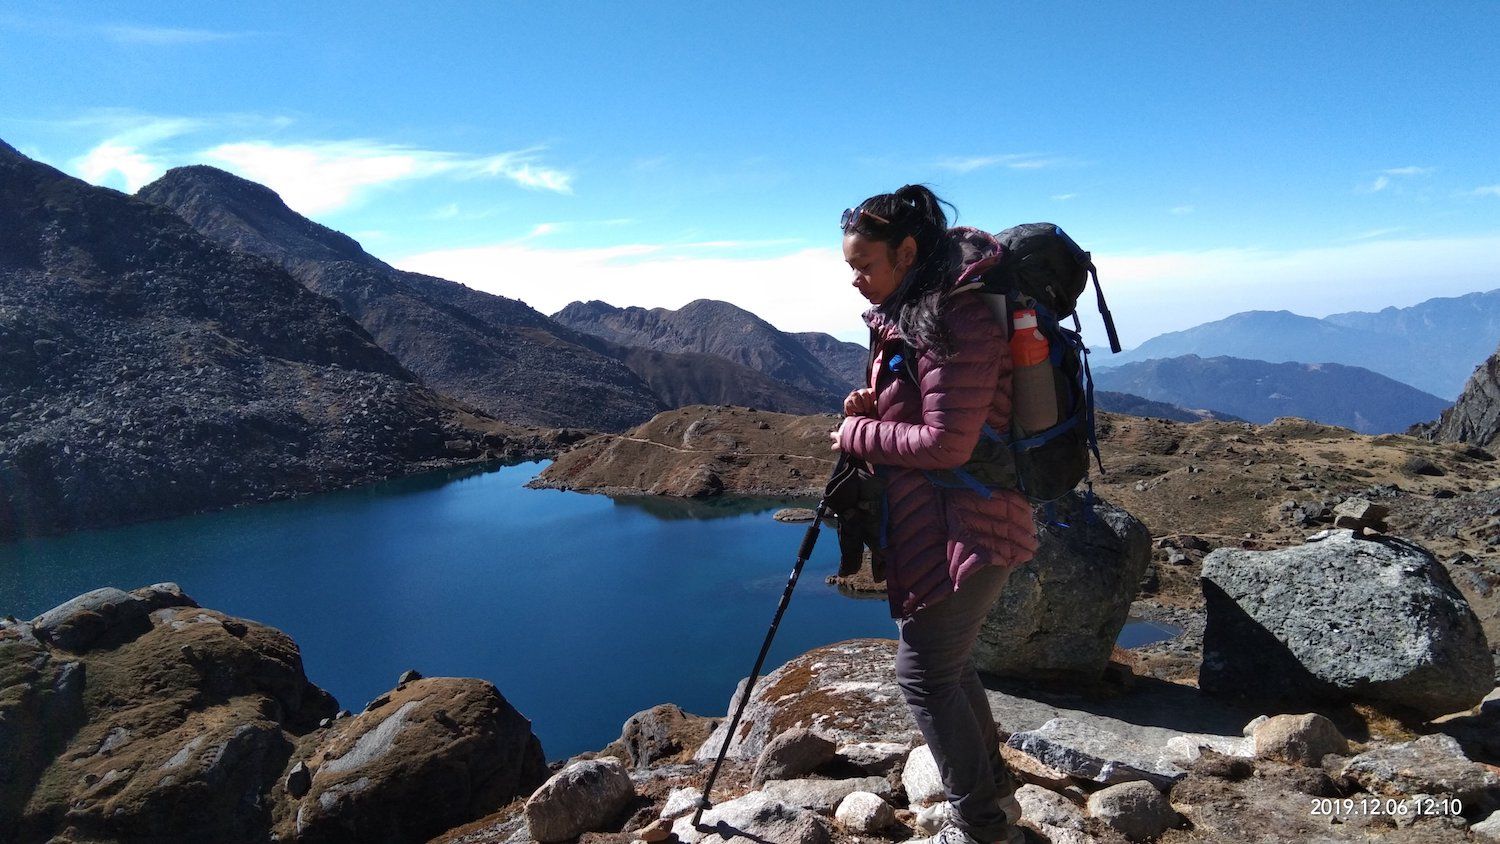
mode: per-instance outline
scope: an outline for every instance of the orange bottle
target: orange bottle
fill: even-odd
[[[1013,367],[1012,384],[1012,409],[1013,425],[1019,429],[1022,436],[1038,433],[1057,424],[1059,417],[1057,402],[1057,389],[1050,360],[1050,348],[1046,337],[1039,331],[1036,311],[1032,309],[1019,309],[1013,313],[1010,346]]]

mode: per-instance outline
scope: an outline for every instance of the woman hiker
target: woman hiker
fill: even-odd
[[[957,249],[940,201],[927,187],[907,185],[894,192],[871,197],[843,214],[843,253],[853,272],[853,285],[873,306],[862,315],[872,330],[873,362],[867,385],[846,397],[842,426],[832,434],[833,448],[865,462],[885,481],[886,584],[899,635],[895,671],[906,702],[937,763],[949,802],[937,810],[947,822],[934,837],[909,844],[1018,844],[1023,841],[1012,780],[999,753],[997,729],[984,691],[970,657],[979,629],[1012,570],[1033,557],[1037,539],[1027,498],[1013,490],[995,490],[988,499],[969,489],[937,487],[923,471],[957,468],[967,461],[986,423],[996,431],[1010,431],[1011,367],[1006,332],[977,295],[947,295],[960,269]],[[996,248],[986,237],[980,249]]]

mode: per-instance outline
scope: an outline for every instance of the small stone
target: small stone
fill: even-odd
[[[909,754],[902,772],[902,782],[909,804],[913,807],[919,807],[944,799],[945,791],[938,768],[928,745],[921,745],[913,749]]]
[[[1055,792],[1030,784],[1019,787],[1015,796],[1021,807],[1023,820],[1028,821],[1037,826],[1082,831],[1086,824],[1086,819],[1082,811],[1065,797]]]
[[[1349,743],[1329,719],[1314,712],[1301,715],[1278,715],[1258,724],[1252,734],[1255,756],[1287,763],[1312,767],[1320,764],[1326,754],[1348,755]]]
[[[892,796],[892,785],[883,777],[865,777],[842,780],[812,779],[776,780],[765,783],[761,790],[767,797],[790,805],[815,811],[825,815],[833,813],[840,802],[852,792],[865,791],[884,797]]]
[[[1470,831],[1479,841],[1487,841],[1500,842],[1500,810],[1497,810],[1482,821],[1471,826]]]
[[[1178,816],[1158,789],[1147,782],[1137,781],[1110,786],[1088,797],[1088,813],[1135,842],[1154,838],[1177,823]]]
[[[858,742],[839,746],[835,753],[836,758],[847,762],[871,775],[883,776],[898,769],[904,761],[910,749],[907,744],[891,742]]]
[[[389,693],[384,693],[369,702],[364,711],[369,712],[382,706],[390,702],[390,697]]]
[[[695,810],[703,796],[701,791],[695,787],[675,788],[669,795],[660,814],[660,818],[669,821]]]
[[[673,819],[667,818],[659,818],[650,824],[634,832],[637,839],[651,844],[663,841],[670,837]]]
[[[861,834],[875,834],[891,826],[895,821],[895,810],[881,797],[871,792],[857,791],[845,797],[839,804],[834,813],[835,819],[848,831]]]
[[[770,780],[787,780],[796,778],[811,772],[834,758],[836,747],[833,742],[805,728],[795,728],[782,733],[770,741],[758,759],[752,778],[752,785],[757,787]]]
[[[311,783],[311,775],[304,761],[299,761],[289,772],[285,784],[287,792],[294,798],[301,798],[309,791]]]
[[[413,669],[409,669],[400,676],[397,682],[398,686],[402,685],[422,679],[423,675]]]

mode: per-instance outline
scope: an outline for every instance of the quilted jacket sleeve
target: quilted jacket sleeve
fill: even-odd
[[[921,395],[921,422],[913,422],[848,416],[840,427],[840,450],[873,463],[921,469],[952,469],[966,463],[981,434],[981,429],[994,404],[1000,379],[1011,370],[1009,347],[997,322],[976,296],[961,296],[952,303],[947,319],[954,352],[946,361],[938,363],[929,352],[921,354],[915,364]]]

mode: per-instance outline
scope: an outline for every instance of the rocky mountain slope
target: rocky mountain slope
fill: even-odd
[[[1097,409],[1126,415],[1161,418],[1182,422],[1192,422],[1208,420],[1231,422],[1242,422],[1247,420],[1214,410],[1197,410],[1166,402],[1154,401],[1135,395],[1107,390],[1096,390],[1094,396]]]
[[[1096,387],[1190,407],[1211,408],[1262,424],[1283,416],[1294,416],[1347,427],[1364,434],[1403,431],[1413,424],[1435,418],[1449,403],[1364,368],[1334,364],[1276,363],[1227,357],[1201,358],[1193,354],[1180,357],[1142,361],[1094,372]]]
[[[1455,399],[1476,365],[1487,357],[1500,339],[1500,290],[1431,299],[1407,308],[1388,307],[1378,312],[1345,312],[1318,319],[1283,311],[1248,311],[1184,330],[1160,335],[1118,355],[1097,355],[1093,362],[1096,370],[1152,359],[1170,358],[1191,354],[1206,358],[1225,356],[1274,362],[1333,363],[1364,367],[1442,398]]]
[[[443,279],[397,270],[364,251],[354,240],[291,211],[271,189],[208,166],[178,167],[139,191],[138,197],[171,209],[211,240],[223,246],[267,258],[282,266],[310,289],[334,300],[367,330],[372,338],[429,386],[510,423],[546,426],[576,426],[617,431],[644,420],[667,406],[627,366],[596,348],[589,338],[556,323],[521,302],[481,292]]]
[[[828,410],[838,409],[849,390],[862,381],[858,376],[866,353],[863,347],[825,337],[801,338],[780,331],[753,314],[726,302],[702,299],[690,303],[675,311],[662,308],[617,308],[600,301],[574,302],[552,316],[557,322],[617,343],[668,352],[694,352],[714,355],[748,367],[819,398]],[[858,349],[858,364],[852,363]]]
[[[79,181],[0,144],[0,478],[0,538],[114,524],[323,490],[397,475],[510,447],[496,423],[421,386],[355,322],[272,263],[214,245],[166,209]]]
[[[1437,420],[1416,426],[1415,433],[1438,441],[1468,443],[1490,448],[1500,437],[1500,352],[1496,352],[1475,370],[1455,404],[1444,410]]]

